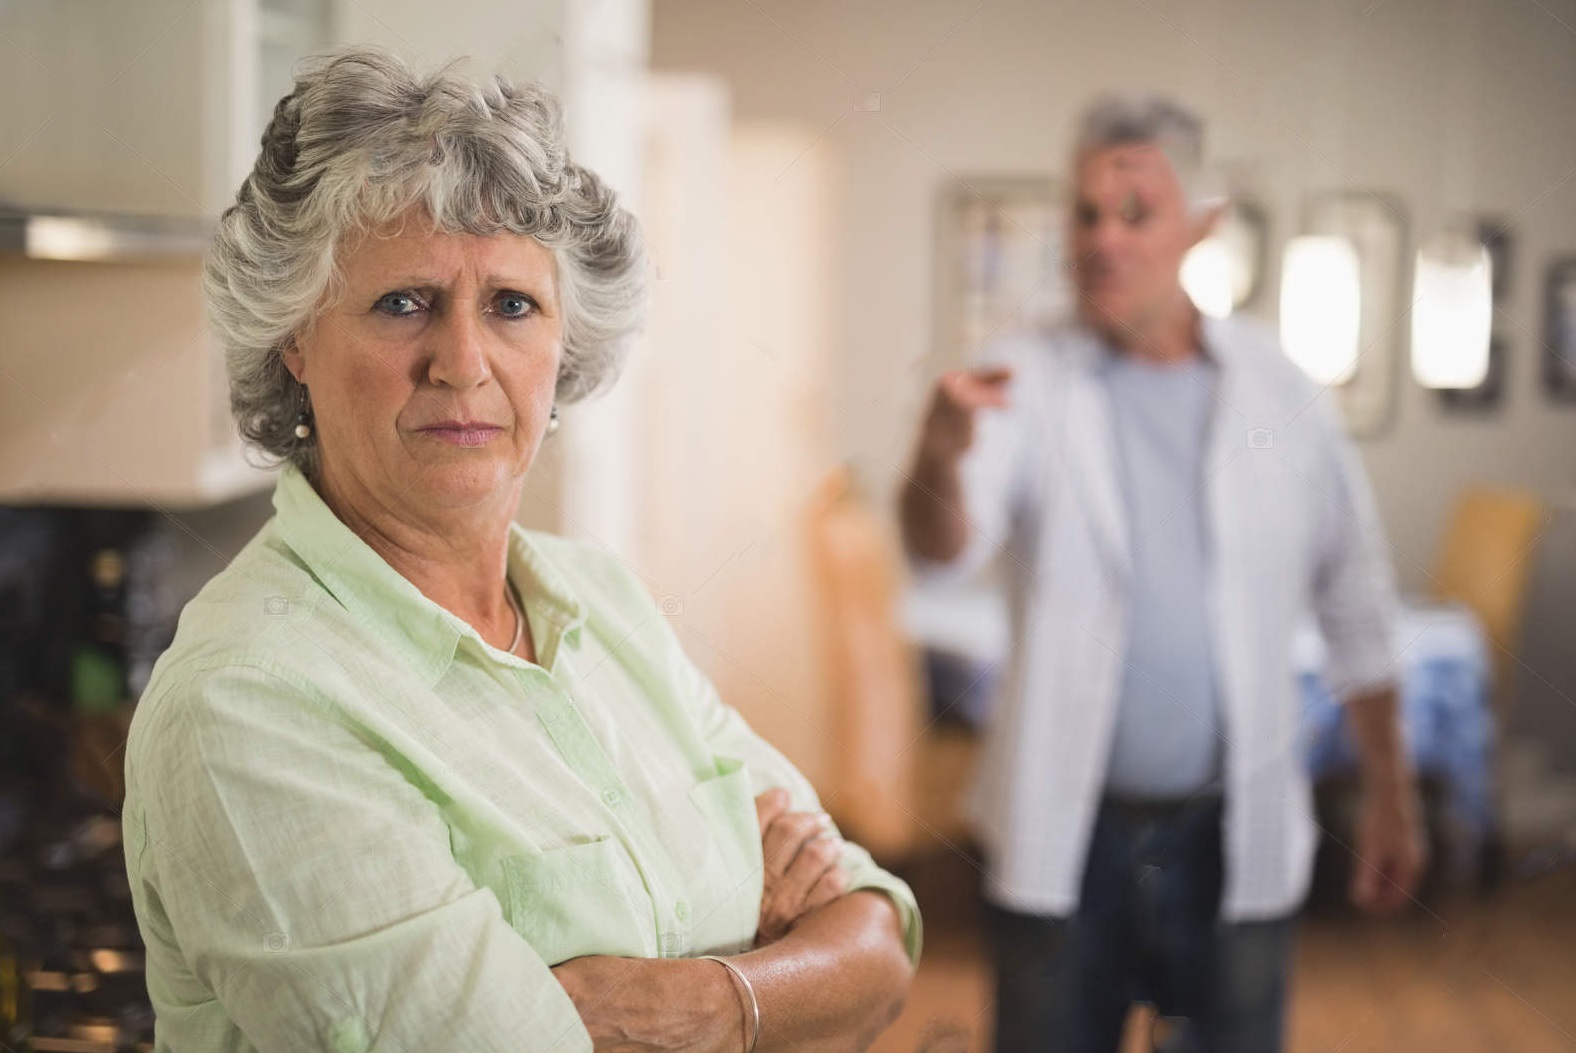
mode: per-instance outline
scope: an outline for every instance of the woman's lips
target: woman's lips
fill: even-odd
[[[472,447],[484,445],[502,431],[502,427],[481,423],[445,423],[418,429],[423,433],[445,443],[460,446]]]

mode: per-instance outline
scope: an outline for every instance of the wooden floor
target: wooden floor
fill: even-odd
[[[1569,864],[1538,877],[1513,880],[1493,895],[1455,900],[1402,918],[1378,921],[1338,914],[1306,918],[1299,933],[1288,1029],[1290,1053],[1539,1053],[1576,1050],[1576,867]],[[947,876],[913,876],[927,924],[925,956],[903,1017],[872,1047],[879,1053],[986,1053],[990,1048],[990,988],[978,935],[977,886],[970,871],[953,871]],[[1141,1037],[1148,1023],[1135,1013],[1123,1053],[1147,1049]]]

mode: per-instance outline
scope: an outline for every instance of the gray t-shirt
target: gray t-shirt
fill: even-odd
[[[1209,545],[1206,529],[1204,464],[1216,367],[1203,355],[1179,364],[1153,364],[1126,354],[1112,354],[1101,373],[1110,402],[1128,524],[1132,571],[1128,611],[1128,639],[1106,787],[1109,793],[1148,799],[1185,797],[1219,783],[1224,745],[1220,733],[1220,709],[1207,597]]]

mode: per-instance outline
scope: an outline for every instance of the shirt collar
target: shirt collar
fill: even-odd
[[[337,603],[408,657],[430,687],[449,669],[459,642],[468,637],[485,651],[481,638],[470,625],[431,600],[352,531],[335,515],[298,468],[286,465],[279,477],[273,498],[278,534]],[[550,667],[561,639],[585,622],[586,608],[548,558],[518,524],[511,524],[507,570],[529,612],[542,665]]]
[[[1235,365],[1230,320],[1216,318],[1200,313],[1200,348],[1203,358],[1223,373]],[[1080,320],[1075,326],[1081,338],[1076,345],[1080,360],[1092,373],[1103,374],[1114,362],[1119,352],[1097,332]]]
[[[549,671],[554,670],[561,643],[578,639],[578,631],[588,619],[587,607],[540,545],[519,524],[511,524],[507,573],[520,595],[528,613],[538,664]],[[503,656],[510,661],[522,661],[511,656]]]

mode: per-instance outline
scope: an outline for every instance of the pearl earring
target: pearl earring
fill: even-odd
[[[307,389],[302,385],[301,394],[301,407],[297,417],[294,432],[296,439],[304,441],[312,435],[312,416],[308,400]]]
[[[552,408],[550,414],[550,418],[546,428],[546,434],[550,435],[554,434],[559,430],[560,422],[558,409],[556,403]]]

